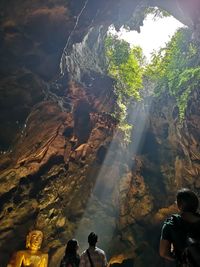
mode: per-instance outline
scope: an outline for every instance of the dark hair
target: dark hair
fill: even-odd
[[[177,193],[177,197],[176,195],[177,201],[178,208],[179,207],[181,207],[181,210],[184,212],[194,212],[194,214],[197,210],[199,205],[199,201],[197,196],[192,190],[185,188],[181,188]]]
[[[88,242],[90,246],[95,246],[97,242],[98,238],[98,236],[93,232],[91,232],[88,237]]]
[[[78,241],[75,239],[70,239],[67,243],[66,249],[65,252],[65,256],[68,255],[76,255],[77,253]]]

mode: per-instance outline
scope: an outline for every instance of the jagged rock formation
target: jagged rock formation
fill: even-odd
[[[101,237],[101,245],[105,248],[113,263],[129,259],[133,261],[135,266],[162,266],[156,251],[159,237],[158,226],[165,216],[174,210],[174,193],[178,187],[187,185],[199,191],[200,185],[198,180],[200,155],[199,148],[199,91],[195,90],[188,106],[185,123],[181,126],[177,119],[177,112],[174,100],[168,96],[153,101],[150,109],[149,102],[152,100],[148,96],[140,106],[133,107],[131,119],[133,123],[140,121],[140,127],[132,131],[133,144],[125,146],[122,134],[117,128],[117,121],[111,116],[116,100],[113,91],[112,80],[104,75],[103,58],[97,57],[102,51],[102,39],[109,25],[113,23],[117,28],[126,23],[132,29],[138,29],[143,20],[141,9],[150,5],[159,5],[190,25],[194,24],[194,38],[199,39],[198,9],[195,5],[195,11],[186,9],[180,2],[179,6],[173,1],[150,0],[146,1],[97,1],[93,0],[77,1],[22,1],[1,1],[0,42],[0,54],[2,63],[0,67],[0,101],[1,105],[0,126],[0,146],[1,150],[0,161],[0,216],[1,220],[0,229],[0,262],[4,267],[13,251],[20,249],[24,243],[25,233],[32,227],[37,227],[45,232],[44,250],[50,253],[50,266],[58,266],[66,241],[75,234],[83,244],[88,233],[85,229],[96,229]],[[60,77],[60,60],[64,76]],[[145,130],[141,140],[137,139]]]

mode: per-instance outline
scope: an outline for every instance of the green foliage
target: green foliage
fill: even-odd
[[[187,103],[191,92],[193,90],[199,86],[200,76],[200,67],[196,67],[194,68],[187,69],[184,71],[179,76],[179,82],[178,87],[182,89],[182,93],[178,95],[177,99],[177,103],[179,110],[180,118],[181,122],[184,118],[185,111],[187,107]]]
[[[124,132],[126,136],[126,140],[128,135],[130,131],[130,125],[126,122],[127,108],[129,102],[132,99],[140,100],[140,96],[139,91],[142,87],[143,64],[144,60],[142,53],[142,49],[139,47],[135,47],[131,48],[129,43],[119,38],[115,35],[108,35],[105,41],[105,53],[107,61],[107,70],[108,74],[114,81],[115,88],[115,92],[117,99],[118,108],[116,109],[115,116],[119,118],[120,122],[120,127]]]
[[[155,82],[156,86],[155,91],[156,94],[159,94],[164,91],[168,90],[170,94],[176,98],[178,109],[179,107],[179,116],[181,121],[183,120],[188,101],[191,91],[195,89],[199,84],[200,72],[198,52],[197,46],[193,42],[191,38],[191,31],[186,28],[179,29],[166,46],[166,48],[162,49],[157,53],[153,53],[151,62],[146,68],[145,75],[150,79]]]
[[[147,14],[152,14],[154,15],[154,19],[159,18],[169,17],[170,15],[167,11],[157,7],[149,7],[145,9],[145,16],[149,15]]]
[[[128,102],[131,97],[138,99],[140,99],[139,91],[142,86],[142,78],[143,70],[141,65],[143,61],[142,53],[142,49],[140,47],[136,47],[130,48],[129,43],[125,41],[120,39],[114,35],[108,35],[105,41],[105,51],[108,64],[107,71],[108,69],[108,75],[115,80],[115,85],[116,93],[122,103]]]
[[[130,47],[129,43],[123,40],[117,39],[119,38],[115,35],[112,35],[110,34],[106,37],[105,42],[105,46],[106,56],[110,67],[111,64],[115,66],[119,66],[120,64],[125,63],[128,59],[130,51],[131,50]]]
[[[124,121],[123,121],[120,123],[118,128],[122,131],[123,135],[123,139],[126,144],[130,143],[131,129],[132,131],[133,125],[130,125]]]

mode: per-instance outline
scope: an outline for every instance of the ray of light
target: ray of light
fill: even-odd
[[[134,139],[129,149],[130,149],[129,158],[125,157],[120,148],[120,143],[118,137],[119,133],[117,129],[110,146],[104,161],[96,178],[94,177],[96,182],[92,191],[83,216],[79,223],[75,236],[79,241],[81,251],[87,247],[87,236],[92,231],[96,232],[100,237],[100,245],[104,250],[108,250],[110,239],[111,241],[116,228],[120,214],[119,207],[120,206],[119,199],[119,187],[120,179],[132,168],[128,162],[131,162],[134,166],[134,157],[142,148],[146,130],[148,124],[149,110],[151,107],[152,98],[148,96],[148,104],[145,100],[139,103],[134,103],[128,108],[130,121],[134,126]],[[133,32],[129,33],[123,30],[119,33],[120,37],[126,40],[133,45],[140,45],[142,49],[149,60],[151,52],[165,45],[177,28],[182,26],[182,24],[171,17],[162,19],[157,21],[153,21],[153,16],[149,15],[145,21],[140,34]],[[122,168],[123,164],[130,167]]]

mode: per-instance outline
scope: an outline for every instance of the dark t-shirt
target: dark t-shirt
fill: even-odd
[[[176,214],[172,215],[164,221],[164,222],[161,233],[161,239],[163,240],[167,240],[172,244],[173,244],[174,251],[173,251],[176,257],[180,262],[181,260],[181,256],[184,250],[187,246],[187,238],[190,237],[196,239],[200,239],[200,221],[195,222],[191,223],[184,220],[182,218],[179,214]],[[199,214],[195,214],[195,216],[199,217],[200,220],[200,216]]]

